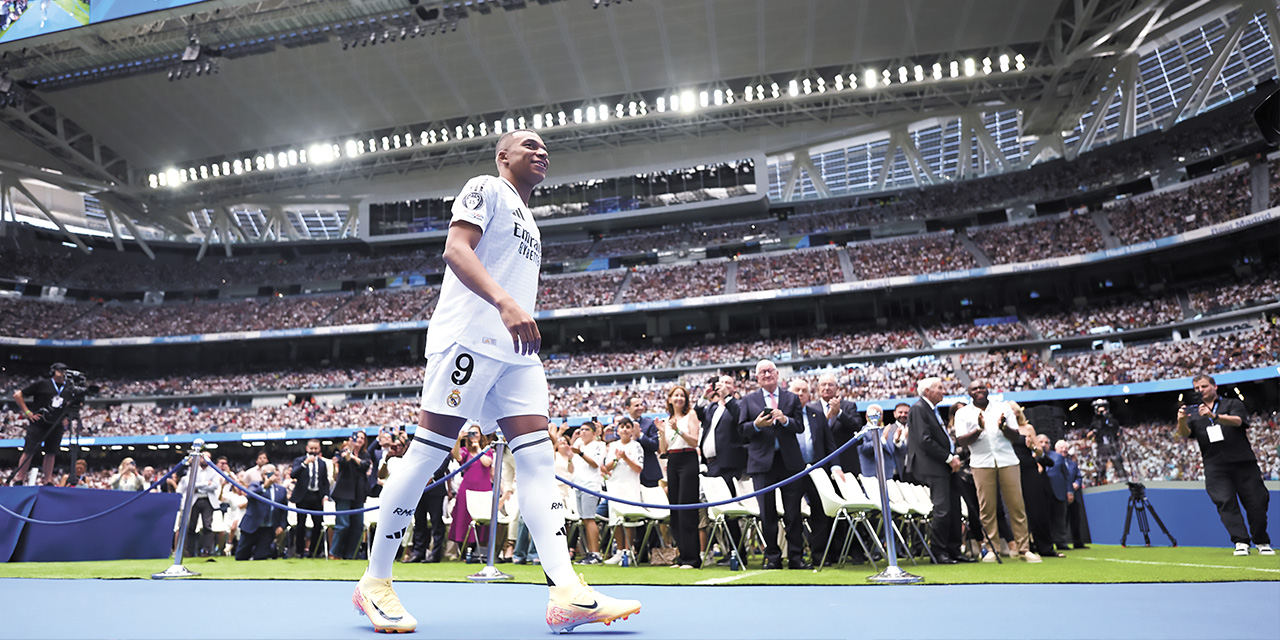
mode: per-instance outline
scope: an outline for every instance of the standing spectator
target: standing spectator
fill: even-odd
[[[604,463],[607,453],[606,445],[597,438],[599,426],[594,420],[580,426],[577,431],[571,449],[575,456],[573,460],[572,482],[593,491],[599,492],[603,490],[603,481],[601,467]],[[599,506],[599,498],[582,490],[576,490],[576,503],[586,537],[586,554],[579,564],[598,564],[604,561],[600,553],[599,527],[595,517]]]
[[[699,462],[697,451],[701,429],[701,423],[689,400],[688,390],[678,384],[668,392],[666,400],[667,419],[657,421],[660,431],[659,454],[667,459],[667,479],[670,504],[697,504],[699,497]],[[698,533],[698,515],[696,510],[672,510],[670,516],[670,527],[679,551],[678,568],[691,569],[700,567],[702,559]]]
[[[1067,467],[1066,458],[1059,453],[1056,447],[1050,449],[1048,436],[1040,433],[1041,445],[1045,450],[1045,456],[1053,462],[1045,468],[1049,500],[1050,530],[1053,542],[1059,552],[1070,550],[1070,538],[1067,511],[1067,502],[1070,491],[1070,471]]]
[[[999,537],[997,526],[997,503],[1002,497],[1011,524],[1013,535],[1010,551],[1028,562],[1040,562],[1042,558],[1030,550],[1027,519],[1021,486],[1018,460],[1012,442],[1022,437],[1016,430],[1017,418],[1006,403],[989,401],[987,383],[983,380],[973,380],[968,389],[973,402],[959,411],[955,417],[956,444],[969,447],[971,467],[981,514],[982,526],[993,545]],[[999,548],[993,548],[983,557],[983,561],[994,562]]]
[[[751,475],[756,488],[763,488],[781,481],[802,470],[804,466],[796,436],[803,428],[801,413],[804,408],[795,394],[779,386],[779,372],[772,361],[760,360],[754,369],[759,388],[744,396],[740,403],[739,422],[747,447],[748,456],[746,472]],[[781,486],[789,558],[788,567],[794,569],[810,568],[803,558],[803,527],[800,509],[803,489],[797,482]],[[777,541],[779,517],[776,500],[771,493],[758,496],[765,545],[763,569],[782,569],[780,548]]]
[[[635,501],[640,501],[640,472],[642,468],[643,450],[636,438],[636,426],[630,418],[623,416],[615,423],[619,440],[611,444],[606,459],[608,494]],[[635,566],[634,545],[634,529],[619,523],[616,530],[615,540],[619,540],[618,551],[614,556],[605,561],[606,564],[620,564],[627,558],[631,566]],[[610,502],[610,508],[614,508],[614,503]]]
[[[1063,456],[1069,482],[1067,498],[1067,507],[1069,528],[1074,549],[1087,549],[1082,535],[1083,503],[1083,480],[1078,463],[1074,460],[1074,453],[1070,445],[1064,440],[1059,440],[1055,446],[1058,453]]]
[[[197,470],[188,468],[186,473],[178,484],[176,490],[179,494],[185,495],[187,484],[193,481],[195,492],[188,525],[184,554],[188,557],[204,557],[212,554],[214,539],[212,524],[214,504],[222,479],[209,464],[208,454],[200,456]],[[198,545],[195,536],[196,520],[200,519],[202,529]]]
[[[723,479],[731,494],[736,496],[737,479],[743,475],[746,464],[746,450],[738,424],[739,403],[736,397],[735,381],[732,376],[720,375],[710,384],[695,407],[700,421],[704,426],[699,437],[700,442],[699,449],[702,462],[706,467],[705,475]],[[741,539],[741,533],[737,518],[728,521],[728,534],[736,541]],[[700,529],[705,515],[704,508],[700,512]],[[722,542],[722,549],[731,546]]]
[[[259,500],[250,499],[239,527],[240,537],[235,555],[236,561],[249,560],[265,560],[272,556],[274,540],[284,534],[287,512],[276,504],[283,505],[287,499],[286,489],[278,481],[275,465],[268,463],[259,469],[263,482],[253,482],[248,487],[250,492],[275,504],[265,503]]]
[[[820,376],[818,380],[818,391],[819,399],[814,402],[820,404],[819,411],[823,413],[828,424],[836,447],[842,446],[857,434],[864,425],[858,411],[856,402],[842,398],[836,375],[829,373]],[[842,469],[855,474],[861,473],[861,461],[856,447],[850,447],[841,454],[838,461]],[[875,475],[873,470],[867,475]]]
[[[138,473],[134,459],[130,457],[126,457],[120,464],[118,472],[112,476],[109,482],[110,486],[113,490],[141,492],[149,486]]]
[[[796,437],[806,467],[811,467],[835,450],[834,440],[820,404],[811,400],[808,382],[800,377],[789,382],[789,390],[799,398],[802,406],[801,421],[803,429]],[[811,508],[809,540],[811,564],[819,566],[830,565],[832,558],[817,556],[817,550],[825,547],[830,532],[831,520],[822,508]],[[810,505],[821,505],[821,499],[811,478],[806,474],[793,483],[801,485],[806,499]],[[840,480],[844,480],[844,472],[839,462],[828,462],[821,467]]]
[[[293,462],[291,472],[296,483],[292,496],[292,501],[298,508],[315,511],[323,511],[323,499],[330,494],[330,474],[328,464],[321,455],[321,442],[315,438],[307,441],[305,454],[296,458]],[[294,533],[294,546],[296,554],[300,557],[312,557],[320,553],[320,538],[324,529],[322,516],[315,514],[299,514]],[[310,529],[306,524],[308,517],[311,523]]]
[[[453,509],[449,539],[458,544],[460,554],[466,557],[468,545],[476,545],[473,555],[473,560],[481,555],[479,547],[488,543],[488,527],[480,527],[474,535],[469,532],[471,519],[467,506],[467,491],[493,491],[493,471],[494,453],[490,450],[485,450],[488,443],[478,424],[472,423],[460,432],[451,453],[452,458],[460,465],[478,455],[482,458],[463,472],[461,482],[458,487]]]
[[[49,376],[36,381],[13,394],[22,416],[28,420],[23,450],[17,469],[8,482],[12,485],[18,485],[25,482],[28,471],[37,452],[42,450],[44,455],[42,467],[46,483],[51,483],[55,457],[66,426],[62,418],[65,411],[62,393],[66,386],[65,375],[68,366],[59,362],[50,367]]]
[[[910,410],[908,418],[909,432],[906,463],[908,472],[929,487],[932,502],[931,529],[931,543],[934,557],[940,565],[974,561],[960,553],[960,491],[958,471],[961,467],[961,460],[956,454],[955,442],[945,427],[938,405],[945,395],[942,379],[931,377],[918,382],[920,397]]]
[[[335,475],[332,497],[337,511],[347,511],[362,508],[367,495],[368,477],[372,462],[366,457],[365,445],[367,438],[362,430],[356,430],[343,444],[333,456]],[[363,513],[336,516],[330,559],[354,559],[358,551],[364,527]]]
[[[1215,379],[1205,374],[1193,377],[1193,389],[1199,397],[1189,406],[1180,407],[1177,414],[1177,434],[1184,438],[1196,438],[1204,461],[1206,489],[1235,545],[1234,556],[1249,555],[1250,536],[1261,555],[1274,555],[1267,529],[1268,492],[1263,484],[1255,456],[1247,437],[1248,421],[1246,409],[1240,400],[1218,396]],[[1248,528],[1240,512],[1241,503],[1248,517]]]
[[[638,438],[644,451],[643,468],[641,474],[641,486],[651,488],[659,486],[659,481],[663,478],[663,473],[657,457],[659,433],[653,419],[643,415],[645,408],[645,401],[640,395],[632,395],[627,398],[624,407],[627,414],[636,425],[639,434]]]
[[[423,492],[414,514],[414,528],[412,548],[407,562],[439,563],[443,558],[446,533],[446,527],[443,517],[445,500],[447,493],[445,483],[441,483]],[[441,463],[429,482],[436,483],[448,474],[448,458]],[[430,549],[426,546],[430,535]]]

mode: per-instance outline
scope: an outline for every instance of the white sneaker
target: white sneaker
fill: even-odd
[[[580,584],[561,587],[557,586],[549,587],[549,600],[546,616],[547,623],[554,633],[566,633],[581,625],[596,622],[604,622],[607,626],[619,618],[625,619],[641,610],[641,604],[635,600],[619,600],[598,593],[579,575]]]
[[[997,552],[989,550],[984,549],[981,559],[981,562],[986,563],[993,563],[997,562]]]
[[[359,581],[353,593],[352,600],[358,612],[366,615],[373,624],[375,631],[386,633],[404,633],[413,632],[416,628],[416,619],[405,611],[391,585],[391,579],[380,580],[371,577],[366,574]]]
[[[1031,551],[1027,551],[1020,557],[1025,561],[1029,563],[1041,563],[1042,559],[1040,555],[1035,553]]]
[[[1260,554],[1261,555],[1275,555],[1275,552],[1269,544],[1264,544],[1256,546]]]
[[[1233,555],[1236,556],[1248,556],[1250,552],[1249,551],[1249,544],[1245,543],[1235,543],[1235,549]]]
[[[625,550],[616,553],[608,559],[604,561],[604,564],[613,565],[620,565],[622,562],[625,555]]]

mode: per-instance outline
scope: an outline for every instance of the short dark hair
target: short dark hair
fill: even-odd
[[[910,405],[904,402],[901,402],[894,406],[895,412],[898,407],[906,407],[910,410]]]
[[[1208,381],[1212,385],[1217,386],[1214,378],[1209,375],[1204,373],[1200,373],[1192,378],[1192,383],[1194,384],[1200,380],[1204,380]]]

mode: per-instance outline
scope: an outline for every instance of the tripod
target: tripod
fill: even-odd
[[[1145,546],[1151,547],[1148,522],[1146,516],[1148,510],[1162,531],[1171,542],[1174,548],[1178,543],[1163,524],[1154,507],[1146,496],[1145,487],[1141,482],[1127,482],[1130,492],[1126,513],[1126,520],[1120,545],[1126,547],[1126,540],[1129,533],[1132,516],[1136,509],[1139,531],[1143,534]]]

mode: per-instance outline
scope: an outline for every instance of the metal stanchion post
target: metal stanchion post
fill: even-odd
[[[897,566],[896,540],[893,531],[892,512],[890,508],[885,472],[882,445],[882,409],[877,405],[871,405],[867,412],[869,436],[874,444],[873,449],[875,453],[876,475],[880,490],[881,516],[884,527],[886,542],[885,546],[888,564],[885,569],[878,574],[868,577],[870,581],[888,584],[910,584],[920,582],[923,578],[904,571]]]
[[[502,466],[506,444],[505,440],[496,440],[494,444],[495,455],[494,466],[495,471],[493,485],[491,515],[489,526],[487,560],[487,566],[475,574],[468,576],[468,579],[477,582],[487,582],[511,579],[513,576],[504,573],[496,569],[495,565],[496,555],[496,539],[501,491]]]
[[[188,459],[187,483],[179,526],[179,535],[175,551],[173,564],[163,572],[152,574],[152,579],[161,579],[199,576],[199,573],[190,571],[182,563],[184,548],[194,500],[196,477],[199,467],[199,462],[204,444],[203,439],[197,439],[193,442]]]

